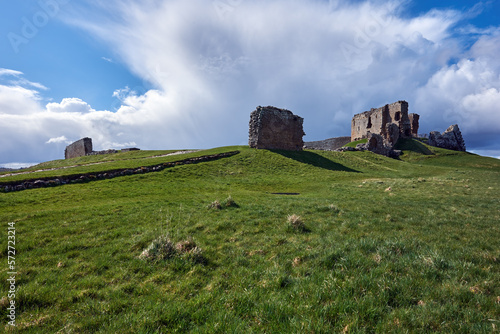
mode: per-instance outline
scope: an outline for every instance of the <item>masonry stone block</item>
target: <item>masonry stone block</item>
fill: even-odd
[[[305,134],[303,130],[303,118],[293,114],[291,111],[270,106],[266,107],[259,106],[256,110],[251,113],[249,127],[249,146],[253,148],[264,149],[272,149],[293,150],[297,151],[302,150],[304,145],[303,138]]]
[[[79,140],[73,143],[66,147],[65,152],[65,159],[69,159],[82,156],[85,156],[91,153],[92,153],[93,149],[92,144],[92,139],[87,137]]]

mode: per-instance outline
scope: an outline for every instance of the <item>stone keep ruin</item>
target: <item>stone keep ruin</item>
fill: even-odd
[[[399,138],[409,138],[413,137],[418,138],[419,122],[420,116],[414,113],[408,114],[408,103],[405,101],[399,101],[379,108],[355,115],[352,120],[351,127],[351,141],[363,139],[367,138],[369,143],[358,145],[360,149],[366,149],[373,152],[393,157],[399,156],[400,152],[393,149]],[[461,133],[457,125],[452,125],[442,134],[437,131],[432,131],[429,136],[428,145],[452,150],[465,151],[465,143]]]
[[[388,142],[394,145],[399,138],[409,138],[413,136],[417,137],[419,124],[419,114],[408,114],[408,103],[405,101],[399,101],[380,108],[373,108],[369,111],[357,114],[353,118],[351,124],[351,141],[356,141],[362,139],[368,138],[370,134],[376,134],[380,135]]]
[[[302,138],[305,134],[303,130],[303,118],[293,114],[291,111],[270,106],[266,107],[259,106],[256,110],[251,113],[249,127],[249,146],[253,148],[264,149],[278,149],[299,151],[303,149],[304,143]]]
[[[365,149],[380,154],[392,157],[398,157],[401,152],[393,149],[400,138],[405,138],[418,137],[419,119],[419,114],[408,114],[408,102],[404,101],[399,101],[394,103],[385,105],[385,106],[361,113],[354,116],[351,123],[351,141],[355,141],[363,139],[368,139],[368,143],[359,145],[359,149]]]

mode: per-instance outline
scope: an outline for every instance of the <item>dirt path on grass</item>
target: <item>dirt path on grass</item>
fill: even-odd
[[[19,175],[29,174],[49,171],[60,170],[77,167],[82,167],[95,165],[116,161],[114,160],[107,160],[109,161],[105,161],[85,164],[68,166],[51,168],[35,170],[31,171],[17,172],[5,174],[0,175],[0,178]],[[164,157],[178,155],[191,153],[200,151],[202,150],[187,150],[185,151],[179,151],[167,154],[148,157],[144,157],[144,159]],[[123,159],[125,160],[120,160],[123,161],[132,160],[134,159]]]

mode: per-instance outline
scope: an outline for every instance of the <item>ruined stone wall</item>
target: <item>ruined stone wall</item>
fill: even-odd
[[[395,124],[399,129],[399,137],[411,137],[411,122],[408,113],[408,103],[405,101],[399,101],[391,104],[355,115],[352,120],[351,127],[351,141],[354,141],[367,138],[369,134],[377,134],[382,135],[387,141],[392,141],[394,137],[394,134],[388,132],[388,124]]]
[[[92,139],[87,137],[77,141],[66,147],[65,152],[65,159],[69,159],[82,156],[85,156],[93,152],[92,143]]]
[[[429,136],[428,144],[432,146],[453,150],[460,151],[466,151],[466,145],[460,130],[457,124],[452,125],[444,132],[442,134],[437,131],[432,131]]]
[[[305,148],[309,149],[322,150],[334,150],[338,149],[352,141],[351,140],[351,137],[337,137],[333,138],[330,138],[325,140],[319,141],[305,142],[304,147]]]
[[[351,141],[359,140],[367,137],[369,133],[374,133],[381,134],[383,128],[385,124],[384,116],[386,115],[385,107],[374,109],[373,107],[371,110],[355,115],[352,120],[351,127]]]
[[[393,123],[399,126],[400,132],[400,137],[411,137],[411,125],[408,113],[408,102],[404,101],[399,101],[388,105],[388,110],[389,114],[388,116],[387,123]]]
[[[266,149],[302,150],[304,143],[302,138],[305,134],[303,130],[303,118],[293,114],[291,111],[270,106],[266,107],[259,106],[256,110],[251,113],[249,127],[249,146],[253,148]]]
[[[419,137],[418,133],[419,127],[419,115],[414,113],[410,113],[412,114],[409,114],[409,118],[411,126],[411,135],[418,138]]]

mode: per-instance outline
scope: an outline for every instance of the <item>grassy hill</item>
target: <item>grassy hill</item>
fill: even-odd
[[[237,150],[239,154],[214,161],[171,167],[158,172],[120,177],[106,180],[0,194],[0,219],[4,232],[0,244],[2,282],[0,296],[2,326],[6,331],[32,333],[155,333],[186,332],[209,333],[343,333],[459,332],[492,333],[500,327],[500,228],[500,161],[467,153],[442,150],[414,141],[401,143],[404,154],[396,160],[366,152],[282,151],[253,150],[243,146],[220,148],[181,155],[167,155],[173,151],[160,152],[140,151],[51,162],[31,168],[47,171],[0,178],[0,183],[37,177],[49,177],[136,167]],[[16,234],[16,330],[8,325],[8,246],[7,229],[12,221]]]

